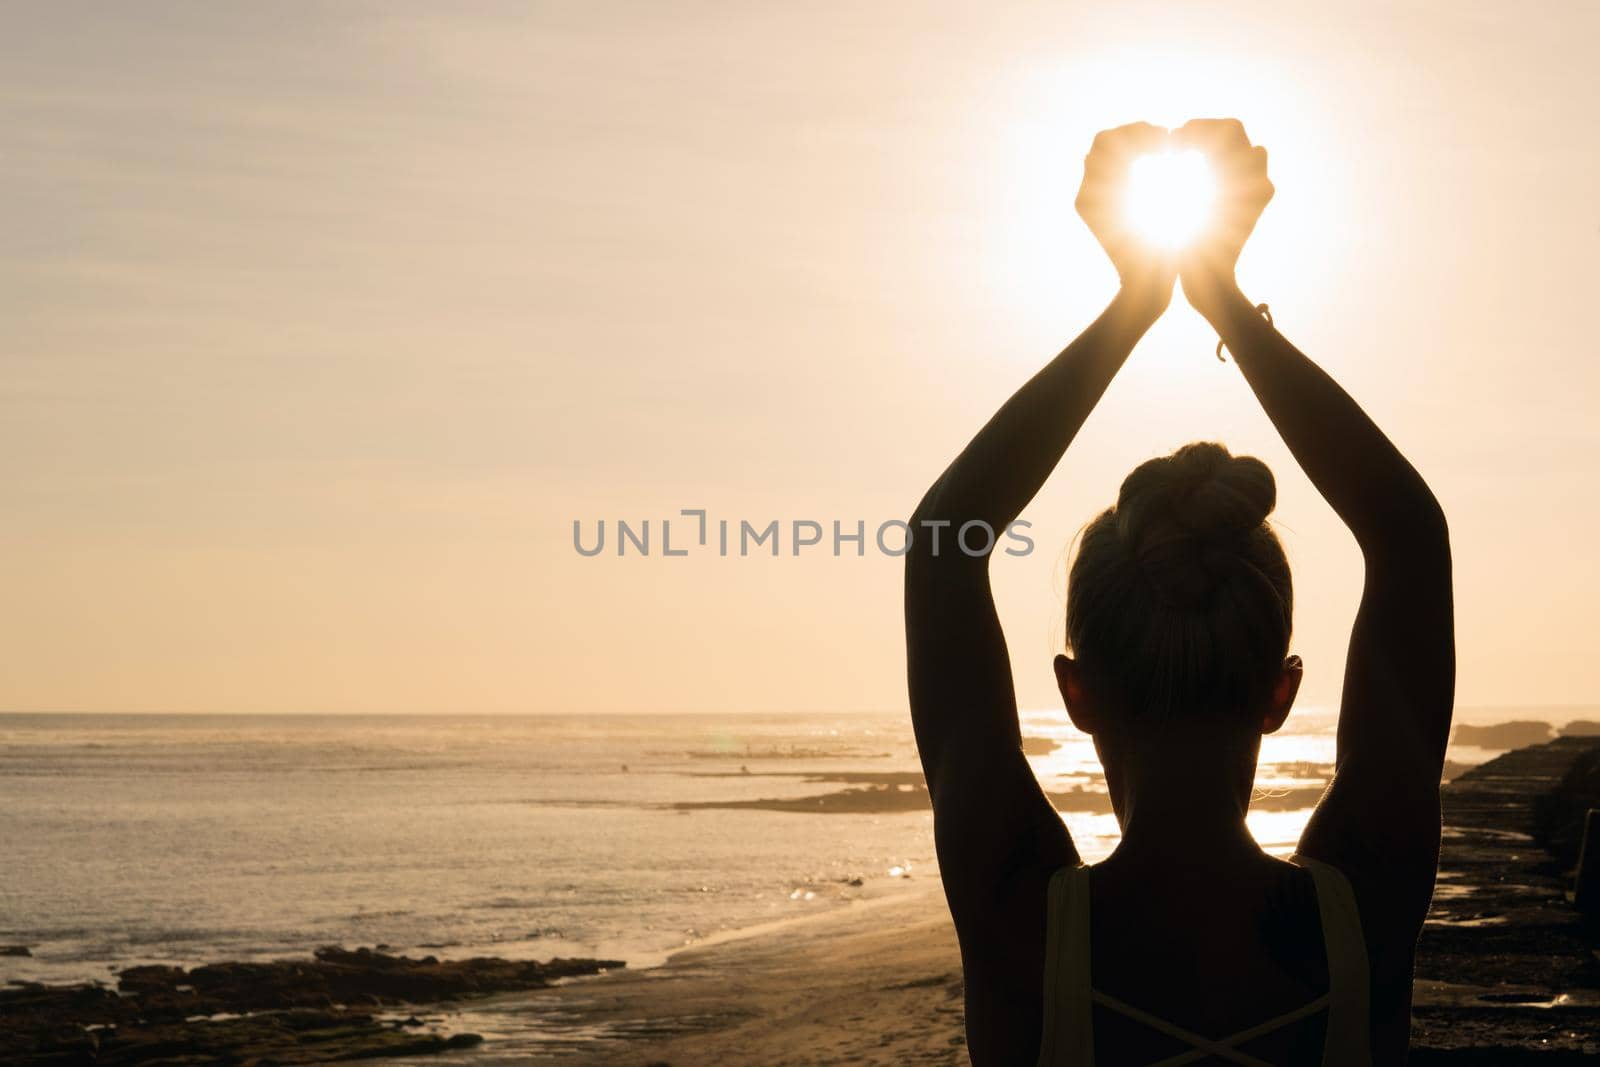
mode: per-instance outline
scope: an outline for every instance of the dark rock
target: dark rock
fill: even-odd
[[[432,956],[417,960],[362,948],[354,950],[333,946],[317,949],[313,959],[254,963],[222,962],[188,969],[161,965],[130,966],[119,973],[118,992],[96,985],[46,986],[36,984],[0,989],[0,1062],[30,1067],[88,1062],[112,1064],[245,1062],[290,1064],[382,1056],[418,1055],[473,1046],[483,1041],[480,1035],[417,1033],[406,1028],[424,1025],[414,1016],[395,1026],[376,1021],[371,1010],[390,1005],[434,1001],[545,987],[552,981],[626,966],[622,961],[559,958],[543,962],[482,958],[441,962]]]
[[[1060,747],[1060,743],[1050,738],[1031,736],[1023,736],[1022,741],[1022,749],[1025,755],[1049,755]]]
[[[1576,759],[1557,785],[1550,791],[1536,798],[1533,804],[1533,834],[1556,858],[1563,871],[1576,867],[1582,840],[1586,813],[1591,808],[1600,808],[1600,745]]]
[[[210,964],[189,970],[162,966],[132,967],[120,973],[119,990],[138,997],[152,1015],[190,1015],[214,1012],[327,1006],[331,1004],[378,1006],[389,1003],[433,1001],[478,993],[513,991],[545,987],[553,979],[595,973],[624,966],[623,961],[556,958],[546,962],[504,960],[495,956],[443,962],[431,955],[418,960],[362,948],[348,950],[335,945],[316,949],[313,960]]]
[[[1553,729],[1549,723],[1534,721],[1509,721],[1502,723],[1480,726],[1462,723],[1456,726],[1452,738],[1452,744],[1506,750],[1547,742],[1555,735]]]
[[[0,957],[31,957],[32,955],[29,945],[12,944],[10,945],[0,945]]]
[[[1499,755],[1441,787],[1444,828],[1437,889],[1417,949],[1412,1020],[1412,1064],[1501,1064],[1591,1062],[1600,1051],[1600,1010],[1593,991],[1600,988],[1600,969],[1593,958],[1594,938],[1579,914],[1562,900],[1562,866],[1542,845],[1551,797],[1575,781],[1588,781],[1586,768],[1600,758],[1600,739],[1565,737]]]

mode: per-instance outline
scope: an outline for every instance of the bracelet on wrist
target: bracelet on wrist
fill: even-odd
[[[1264,316],[1269,326],[1274,326],[1273,318],[1267,303],[1262,303],[1255,306],[1254,310]],[[1216,356],[1219,361],[1226,362],[1223,352],[1224,348],[1226,342],[1219,336],[1215,351]]]

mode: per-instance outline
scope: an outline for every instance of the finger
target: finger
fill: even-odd
[[[1275,186],[1268,178],[1263,165],[1260,169],[1252,168],[1247,172],[1234,175],[1226,183],[1221,192],[1221,199],[1224,206],[1230,209],[1241,207],[1253,207],[1258,210],[1266,205],[1275,195]]]
[[[1227,200],[1229,204],[1242,204],[1255,206],[1258,210],[1266,205],[1275,196],[1275,185],[1264,175],[1244,180],[1233,190],[1228,193]]]
[[[1261,200],[1265,202],[1275,190],[1273,183],[1263,171],[1233,174],[1219,190],[1221,198],[1226,202]]]
[[[1267,180],[1268,164],[1268,152],[1264,146],[1255,146],[1247,152],[1239,153],[1233,158],[1238,162],[1233,175],[1247,181],[1257,181],[1270,185]]]
[[[1265,148],[1252,147],[1241,123],[1234,119],[1208,120],[1190,120],[1171,136],[1175,147],[1197,150],[1205,154],[1211,161],[1219,177],[1229,179],[1256,168],[1265,166]]]
[[[1136,122],[1100,132],[1095,138],[1085,162],[1086,173],[1104,174],[1108,176],[1123,169],[1137,156],[1162,149],[1167,144],[1170,134],[1167,129],[1144,122]]]
[[[1154,146],[1159,147],[1169,135],[1169,131],[1165,128],[1145,122],[1136,122],[1101,131],[1097,134],[1091,147],[1091,152],[1098,150],[1120,150],[1128,148],[1139,149]]]
[[[1250,148],[1249,139],[1241,122],[1235,118],[1216,119],[1191,119],[1172,134],[1175,145],[1225,153]]]
[[[1270,200],[1274,189],[1267,175],[1267,153],[1265,148],[1255,147],[1242,151],[1235,151],[1221,158],[1213,154],[1206,154],[1218,186],[1219,200],[1228,205],[1240,202],[1256,202],[1263,205]]]
[[[1159,150],[1165,147],[1170,136],[1170,132],[1167,128],[1144,122],[1137,122],[1118,127],[1115,131],[1119,145],[1126,151],[1137,153]]]

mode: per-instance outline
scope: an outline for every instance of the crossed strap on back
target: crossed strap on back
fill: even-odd
[[[1094,989],[1090,983],[1089,904],[1089,870],[1083,866],[1060,869],[1051,879],[1048,896],[1044,1021],[1038,1067],[1093,1067],[1092,1004],[1099,1004],[1193,1047],[1188,1051],[1162,1060],[1151,1067],[1181,1067],[1210,1055],[1245,1067],[1275,1067],[1235,1047],[1325,1010],[1328,1015],[1322,1067],[1370,1067],[1368,990],[1370,979],[1363,935],[1353,892],[1341,872],[1326,863],[1295,854],[1290,861],[1312,872],[1329,971],[1329,991],[1293,1010],[1223,1038],[1207,1038]]]
[[[1179,1067],[1211,1055],[1248,1067],[1275,1067],[1234,1047],[1247,1042],[1324,1010],[1329,1006],[1330,998],[1326,993],[1297,1009],[1220,1039],[1207,1038],[1129,1005],[1097,990],[1091,990],[1092,1000],[1151,1028],[1193,1046],[1193,1050],[1159,1061],[1151,1067]]]

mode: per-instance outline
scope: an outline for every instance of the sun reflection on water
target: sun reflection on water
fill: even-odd
[[[1286,809],[1263,807],[1252,808],[1246,824],[1265,850],[1277,856],[1291,853],[1311,813],[1316,795],[1327,785],[1336,752],[1335,714],[1323,708],[1298,709],[1281,732],[1264,737],[1257,772],[1255,797],[1264,800],[1303,796],[1307,803]],[[1090,738],[1073,727],[1063,710],[1022,711],[1021,715],[1024,737],[1054,742],[1056,748],[1028,756],[1029,762],[1045,789],[1053,794],[1077,790],[1104,795],[1104,774]],[[1065,810],[1061,814],[1081,854],[1088,863],[1102,859],[1112,851],[1121,835],[1114,816],[1107,812]]]

